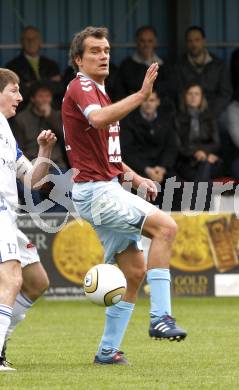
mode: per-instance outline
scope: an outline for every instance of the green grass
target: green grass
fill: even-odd
[[[7,390],[99,390],[115,389],[119,390],[148,389],[152,390],[185,389],[239,389],[239,375],[238,371],[239,357],[239,321],[238,298],[179,298],[174,300],[174,312],[179,324],[187,329],[189,334],[186,340],[182,343],[150,340],[147,334],[148,328],[148,312],[149,308],[147,299],[139,299],[122,347],[131,364],[130,366],[93,366],[92,360],[101,335],[104,318],[104,310],[86,301],[70,302],[48,302],[43,300],[34,306],[23,323],[19,325],[8,346],[8,358],[13,362],[18,372],[0,373],[0,389]]]

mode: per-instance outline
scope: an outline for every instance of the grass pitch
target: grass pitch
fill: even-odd
[[[175,342],[151,340],[148,336],[148,317],[149,303],[147,299],[140,299],[137,303],[136,308],[122,347],[131,364],[130,366],[94,366],[92,362],[102,331],[104,319],[104,309],[96,306],[87,301],[67,302],[48,302],[43,300],[35,305],[29,313],[26,320],[19,326],[9,343],[8,352],[8,357],[17,369],[17,372],[0,373],[0,388],[4,390],[104,390],[127,390],[148,389],[152,390],[185,389],[239,389],[239,372],[238,368],[239,358],[239,298],[179,298],[174,300],[174,314],[177,318],[179,324],[187,329],[189,334],[185,341],[179,343]]]

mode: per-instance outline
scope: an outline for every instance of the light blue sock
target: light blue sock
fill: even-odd
[[[151,305],[150,316],[153,323],[157,319],[163,315],[167,314],[171,315],[171,303],[170,280],[170,273],[169,269],[154,268],[156,269],[151,269],[147,271],[147,281],[150,287],[150,297]]]
[[[135,305],[131,303],[123,301],[120,301],[119,303],[106,309],[106,319],[105,326],[103,334],[99,348],[97,353],[98,357],[102,360],[106,360],[114,355],[116,351],[118,351],[126,330],[133,311]]]

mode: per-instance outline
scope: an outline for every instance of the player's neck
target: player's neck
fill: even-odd
[[[104,86],[105,84],[105,78],[99,78],[92,76],[89,75],[84,72],[83,73],[80,69],[78,73],[93,81],[94,83]]]

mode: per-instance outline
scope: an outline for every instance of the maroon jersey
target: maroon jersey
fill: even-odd
[[[104,91],[104,87],[96,84],[85,76],[79,73],[75,79],[71,81],[66,91],[62,106],[62,116],[64,128],[66,150],[71,167],[79,170],[78,175],[74,178],[74,182],[100,181],[107,181],[123,173],[119,137],[119,123],[112,124],[103,129],[95,129],[87,119],[90,112],[96,109],[110,105],[111,102],[108,96]]]

